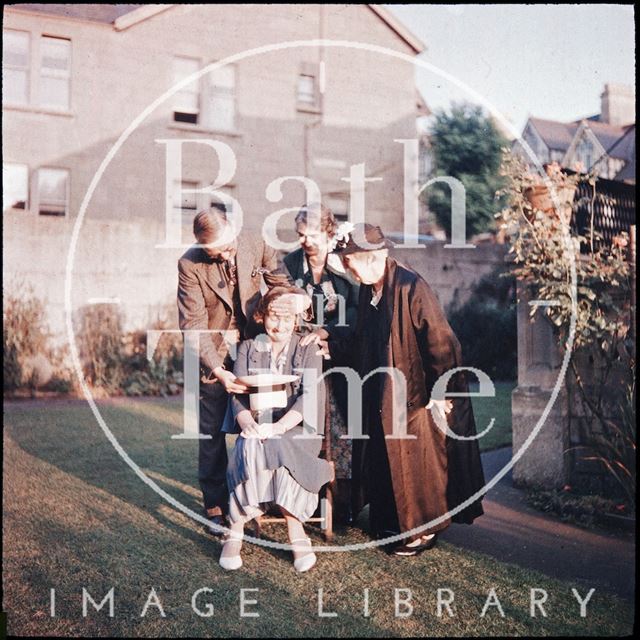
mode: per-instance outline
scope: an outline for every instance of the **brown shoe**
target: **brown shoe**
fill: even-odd
[[[204,525],[205,531],[211,535],[218,537],[225,535],[225,531],[228,526],[227,517],[221,514],[215,515],[208,515],[206,516],[209,523],[208,525]]]

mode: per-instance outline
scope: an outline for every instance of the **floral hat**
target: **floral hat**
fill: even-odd
[[[342,256],[358,252],[372,251],[394,247],[393,243],[385,237],[380,227],[365,223],[359,223],[355,225],[349,223],[345,223],[337,229],[333,239],[334,243],[333,252],[338,255]]]

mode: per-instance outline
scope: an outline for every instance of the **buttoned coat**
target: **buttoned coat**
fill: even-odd
[[[388,257],[385,275],[383,298],[390,322],[386,348],[386,365],[401,372],[406,382],[406,395],[398,394],[390,376],[385,376],[381,398],[366,399],[380,415],[385,436],[399,435],[398,425],[406,425],[406,433],[416,439],[385,438],[400,531],[409,530],[441,517],[483,488],[484,480],[477,440],[461,440],[448,436],[435,424],[430,411],[425,409],[430,399],[433,386],[437,379],[451,369],[462,366],[460,345],[447,321],[439,301],[425,280],[412,270]],[[349,364],[363,377],[370,372],[360,370],[361,354],[367,347],[367,327],[362,325],[363,309],[371,302],[372,286],[360,286],[358,323],[354,337],[348,342],[337,340],[329,343],[334,366]],[[477,433],[469,397],[452,398],[453,408],[448,420],[450,431],[457,436],[472,437]],[[360,509],[368,499],[360,490],[365,484],[367,440],[354,440],[354,458],[355,510]],[[470,523],[483,512],[479,498],[455,516],[453,521]],[[452,375],[448,388],[450,392],[464,393],[469,390],[464,371]],[[451,521],[446,518],[428,530],[435,531],[445,528]]]
[[[292,428],[279,438],[269,438],[263,442],[267,469],[275,470],[282,466],[286,467],[297,482],[307,490],[317,493],[323,485],[331,480],[332,471],[327,461],[319,458],[324,434],[325,385],[322,379],[322,359],[315,344],[300,346],[300,335],[294,334],[291,338],[283,373],[298,375],[298,379],[285,385],[287,398],[287,407],[273,410],[272,421],[275,422],[291,410],[296,411],[303,415],[303,424]],[[270,371],[270,351],[267,346],[268,338],[263,334],[241,343],[233,372],[239,377]],[[242,453],[242,438],[237,441],[227,476],[230,490],[247,479]],[[234,421],[239,412],[250,409],[249,395],[233,395],[231,402],[232,413]]]

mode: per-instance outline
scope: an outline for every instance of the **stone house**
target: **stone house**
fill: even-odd
[[[37,296],[46,297],[53,331],[64,328],[64,287],[66,262],[75,222],[87,190],[108,153],[132,121],[175,84],[209,65],[236,54],[239,58],[190,82],[151,109],[105,167],[85,210],[72,263],[74,308],[106,300],[119,302],[131,326],[147,326],[160,305],[175,305],[176,261],[183,249],[161,248],[167,215],[177,216],[183,227],[183,242],[190,242],[189,223],[197,209],[214,205],[236,214],[240,205],[245,226],[259,229],[269,213],[299,206],[307,197],[299,180],[282,181],[279,198],[266,195],[268,185],[280,177],[305,176],[317,182],[324,200],[340,218],[348,217],[350,201],[350,166],[364,163],[367,182],[364,196],[367,220],[391,229],[402,229],[405,150],[400,140],[417,140],[416,117],[423,106],[417,98],[412,60],[425,46],[382,5],[314,5],[272,4],[242,5],[94,5],[16,4],[3,7],[3,141],[5,285],[12,279],[33,284]],[[207,141],[220,141],[234,152],[235,170],[216,186],[222,163]],[[181,176],[166,160],[166,141],[184,139]],[[360,47],[327,46],[314,42],[322,39],[364,43],[405,56],[401,58]],[[281,223],[283,239],[291,239],[292,211]],[[418,180],[417,156],[409,157],[409,175]],[[268,46],[293,41],[301,44],[279,49]],[[261,54],[237,55],[263,46]]]

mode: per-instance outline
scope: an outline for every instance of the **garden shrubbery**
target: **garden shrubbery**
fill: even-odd
[[[116,305],[100,304],[82,307],[75,316],[75,334],[79,357],[85,381],[97,396],[132,395],[170,395],[180,393],[183,382],[182,337],[178,334],[165,334],[160,338],[152,360],[147,359],[147,331],[143,330],[125,332],[123,328],[124,319]],[[46,303],[34,295],[32,287],[14,284],[6,290],[3,314],[3,356],[4,392],[15,395],[35,395],[36,391],[64,394],[77,392],[76,378],[70,366],[68,347],[57,348],[51,347],[52,337],[46,321]],[[149,329],[169,329],[171,322],[159,319]]]
[[[510,381],[517,377],[517,333],[515,279],[504,275],[504,269],[498,269],[493,273],[482,278],[474,288],[470,297],[463,305],[453,304],[448,310],[448,321],[461,344],[464,364],[481,370],[490,376],[492,380]]]
[[[576,492],[571,487],[567,486],[562,489],[545,490],[529,488],[526,495],[527,502],[531,507],[548,514],[557,516],[563,521],[589,528],[598,525],[610,524],[606,519],[606,515],[621,516],[635,515],[631,506],[627,503],[618,499],[606,497],[594,494],[587,494]]]
[[[147,359],[147,330],[124,332],[122,315],[115,305],[102,304],[89,306],[80,310],[77,316],[77,330],[76,335],[80,359],[86,381],[93,390],[98,390],[105,395],[170,395],[179,393],[183,382],[182,337],[173,333],[162,336],[151,360]],[[167,329],[167,322],[159,320],[150,329]]]
[[[70,372],[64,365],[65,349],[51,347],[51,335],[47,325],[45,303],[34,295],[33,288],[22,282],[15,282],[4,290],[3,321],[3,392],[15,393],[21,390],[34,394],[37,389],[46,390],[63,390],[68,393],[72,388]]]

